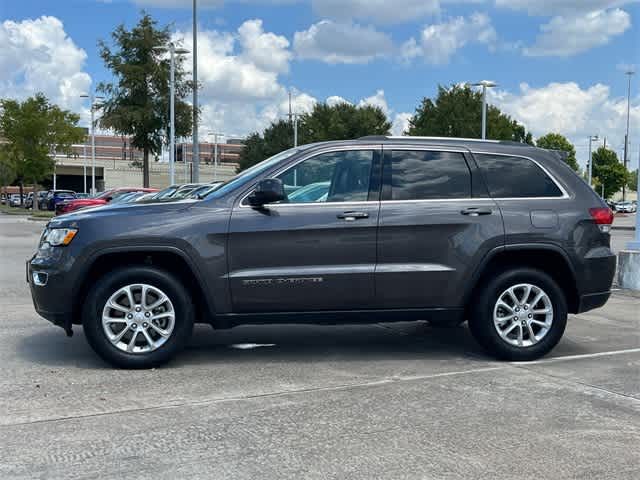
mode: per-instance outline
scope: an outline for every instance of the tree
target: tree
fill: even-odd
[[[15,181],[16,177],[16,173],[15,166],[11,160],[9,156],[7,148],[0,148],[0,187],[9,185]]]
[[[637,192],[638,186],[638,169],[634,170],[636,171],[630,172],[629,172],[627,185],[630,190],[636,192]]]
[[[593,175],[596,185],[596,190],[599,194],[603,186],[604,190],[603,198],[607,199],[620,190],[628,181],[628,173],[625,167],[619,161],[615,152],[604,147],[601,147],[592,154],[593,170]]]
[[[134,28],[127,30],[124,25],[119,25],[112,34],[114,45],[113,51],[104,41],[99,42],[100,54],[105,64],[115,78],[114,83],[101,83],[97,89],[107,97],[102,106],[103,112],[99,123],[102,127],[131,137],[131,144],[143,151],[143,187],[149,187],[149,154],[159,155],[164,141],[169,137],[170,61],[165,53],[158,52],[157,47],[166,47],[171,39],[169,27],[157,28],[157,22],[145,13]],[[182,137],[190,135],[192,128],[192,107],[183,100],[192,92],[193,84],[185,80],[184,59],[176,55],[175,84],[175,136]]]
[[[83,129],[77,126],[79,116],[50,103],[43,94],[39,93],[23,102],[9,99],[0,100],[0,133],[7,142],[0,147],[2,162],[8,164],[7,171],[12,172],[19,183],[21,196],[26,182],[36,183],[53,173],[56,153],[72,154],[72,144],[81,142],[85,135]]]
[[[557,133],[550,133],[539,138],[536,143],[538,147],[551,150],[556,150],[562,152],[564,152],[563,159],[574,171],[579,172],[579,166],[576,159],[576,154],[575,147],[571,144],[567,138]]]
[[[346,103],[340,103],[332,106],[322,103],[317,103],[312,111],[301,116],[298,122],[298,139],[301,144],[332,140],[353,139],[368,135],[385,135],[389,133],[391,126],[384,113],[380,108],[372,106],[356,106]],[[288,120],[278,120],[270,125],[261,135],[257,132],[252,134],[247,138],[240,158],[238,171],[241,171],[267,158],[293,146],[293,126]]]
[[[438,86],[438,94],[435,101],[425,97],[409,122],[408,134],[418,136],[430,136],[476,138],[482,138],[482,94],[468,86],[453,85],[449,88]],[[533,144],[532,135],[526,131],[525,127],[509,116],[503,113],[496,106],[488,105],[487,112],[487,138],[499,140],[510,140],[523,143]]]

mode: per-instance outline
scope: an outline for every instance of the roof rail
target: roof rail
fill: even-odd
[[[515,145],[530,146],[529,144],[512,141],[486,139],[486,140],[474,138],[443,137],[431,136],[395,136],[373,135],[359,138],[359,140],[371,141],[394,140],[420,140],[441,141],[454,142],[458,141],[463,142],[489,143]]]

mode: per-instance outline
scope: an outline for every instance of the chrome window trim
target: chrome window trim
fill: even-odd
[[[495,200],[564,200],[572,198],[564,187],[556,178],[552,173],[539,162],[531,157],[523,155],[501,153],[497,153],[488,151],[483,152],[479,151],[471,151],[471,155],[486,155],[521,158],[531,161],[536,165],[551,179],[561,192],[562,196],[544,197],[489,197]],[[478,167],[481,170],[480,164]]]
[[[528,156],[487,151],[475,151],[463,148],[440,146],[400,144],[396,145],[374,144],[366,144],[362,145],[334,146],[312,152],[302,157],[294,163],[276,171],[272,176],[276,176],[308,159],[321,154],[340,151],[359,150],[400,150],[443,151],[455,153],[469,153],[473,155],[489,155],[521,158],[531,161],[536,165],[551,179],[561,192],[563,196],[547,197],[474,197],[427,199],[403,200],[384,200],[341,202],[321,202],[301,203],[269,204],[269,208],[323,206],[368,206],[378,204],[403,204],[447,202],[511,201],[534,200],[545,200],[549,201],[566,200],[572,198],[564,187],[551,172],[536,160]],[[242,204],[252,192],[255,186],[255,182],[238,203],[238,208],[254,208],[249,205]]]
[[[273,178],[296,166],[300,163],[316,156],[328,153],[344,151],[360,150],[375,151],[382,151],[382,145],[377,142],[372,144],[333,146],[329,146],[320,150],[315,150],[305,155],[295,162],[280,169],[271,174],[268,178]],[[269,208],[277,206],[293,206],[291,207],[306,206],[333,205],[368,205],[379,204],[380,200],[373,200],[371,201],[337,202],[321,202],[299,203],[273,204],[269,204]],[[240,200],[237,208],[254,208],[250,205],[245,205],[244,202],[253,191],[257,182],[251,185],[247,192]]]

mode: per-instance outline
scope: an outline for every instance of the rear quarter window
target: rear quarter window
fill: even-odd
[[[479,167],[482,172],[491,196],[495,198],[551,198],[562,197],[563,193],[557,185],[544,170],[531,160],[523,157],[486,154],[474,154]]]

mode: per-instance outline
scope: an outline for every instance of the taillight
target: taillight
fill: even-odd
[[[593,208],[589,209],[589,213],[599,227],[600,230],[604,233],[609,233],[614,219],[614,214],[610,208],[606,207],[602,207],[598,208]]]

